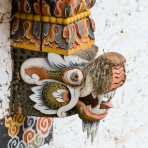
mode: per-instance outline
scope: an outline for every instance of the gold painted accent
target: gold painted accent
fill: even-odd
[[[35,46],[33,45],[35,44],[28,44],[24,42],[25,43],[20,43],[12,42],[11,45],[11,47],[16,48],[20,48],[33,51],[38,51],[39,52],[40,51],[41,52],[40,48]]]
[[[40,21],[44,22],[48,23],[47,22],[55,24],[58,24],[67,25],[79,20],[90,16],[90,12],[91,11],[87,10],[86,11],[71,17],[65,18],[59,18],[51,16],[46,16],[36,15],[30,14],[20,13],[16,13],[15,16],[17,19],[27,20],[34,21],[39,21],[40,23]]]
[[[83,5],[86,10],[88,10],[86,2],[86,0],[82,0]]]
[[[87,48],[86,49],[90,48],[95,44],[95,40],[92,40],[87,43],[82,45],[80,45],[76,48],[72,48],[68,50],[66,50],[58,48],[52,48],[44,47],[43,46],[42,51],[38,49],[33,45],[29,44],[28,45],[24,43],[12,43],[12,45],[10,45],[14,48],[20,48],[28,50],[41,52],[45,52],[49,53],[50,52],[63,55],[70,55],[75,53],[82,49],[83,49]]]

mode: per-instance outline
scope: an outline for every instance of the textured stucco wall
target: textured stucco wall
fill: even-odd
[[[148,63],[148,0],[97,0],[97,3],[94,9],[92,10],[94,19],[95,19],[97,28],[96,33],[96,42],[100,49],[100,50],[111,51],[111,50],[120,52],[126,57],[127,61],[127,79],[126,83],[123,87],[118,90],[112,102],[113,102],[114,108],[109,111],[109,116],[105,120],[101,122],[98,133],[93,145],[91,145],[89,141],[87,141],[86,136],[82,131],[81,121],[75,116],[69,118],[61,119],[55,119],[54,130],[53,135],[54,138],[51,144],[50,148],[148,148],[148,90],[148,69],[147,71]],[[5,114],[7,114],[6,110],[8,105],[8,101],[7,96],[9,93],[8,89],[9,87],[9,82],[11,78],[11,61],[9,53],[9,32],[8,13],[10,8],[8,0],[0,0],[0,18],[3,16],[4,23],[1,23],[1,18],[0,21],[0,101],[3,100],[3,102],[0,106],[0,118]],[[6,15],[2,16],[4,12]]]
[[[8,100],[9,90],[9,86],[11,78],[11,64],[10,49],[9,30],[10,12],[11,7],[10,2],[10,0],[0,0],[0,118],[1,118],[8,113],[8,106],[9,98]]]

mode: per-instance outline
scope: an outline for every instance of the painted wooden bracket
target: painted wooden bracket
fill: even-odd
[[[33,1],[25,0],[20,0],[13,3],[14,7],[13,12],[14,18],[11,23],[12,55],[14,63],[13,79],[11,88],[12,92],[10,105],[11,113],[18,113],[31,116],[60,117],[64,117],[76,114],[84,121],[89,122],[97,122],[106,117],[108,111],[112,106],[110,101],[116,89],[123,85],[126,79],[125,68],[125,59],[121,54],[113,52],[105,53],[97,57],[99,51],[95,44],[95,36],[94,38],[95,25],[94,21],[90,18],[90,13],[89,9],[95,4],[95,0],[86,0],[88,1],[80,0],[53,0],[49,1],[43,0],[42,1],[38,0]]]

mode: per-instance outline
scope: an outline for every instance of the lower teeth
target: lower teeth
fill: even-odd
[[[91,109],[92,112],[97,114],[101,114],[106,113],[106,109],[99,109],[98,106],[96,107]]]

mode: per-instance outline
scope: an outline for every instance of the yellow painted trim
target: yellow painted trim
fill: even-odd
[[[74,48],[67,50],[55,48],[56,49],[52,48],[44,47],[42,49],[43,52],[53,52],[59,54],[66,55],[70,55],[75,53],[82,49],[89,48],[91,48],[95,43],[94,39],[93,41],[92,39],[90,42],[82,45],[80,45],[76,48]]]
[[[48,23],[47,22],[55,24],[59,24],[66,25],[70,24],[74,22],[90,16],[90,12],[91,11],[87,10],[86,11],[71,17],[65,18],[59,18],[51,16],[45,16],[37,15],[29,14],[21,13],[17,13],[16,12],[15,17],[18,19],[33,21],[37,21],[41,22],[40,21],[44,22]]]
[[[83,5],[86,10],[88,10],[86,2],[86,0],[82,0]]]
[[[11,47],[15,48],[19,48],[28,50],[41,52],[40,47],[37,47],[32,44],[22,43],[18,43],[12,42],[11,45]]]
[[[63,55],[70,55],[75,53],[82,49],[88,48],[87,49],[92,47],[95,43],[95,42],[94,40],[90,40],[88,44],[84,44],[79,46],[76,48],[74,48],[67,50],[62,49],[58,48],[52,48],[44,47],[43,46],[42,51],[38,48],[33,45],[28,44],[27,46],[27,44],[19,43],[12,43],[11,47],[12,46],[14,48],[20,48],[33,51],[44,52],[50,53],[50,52]]]

